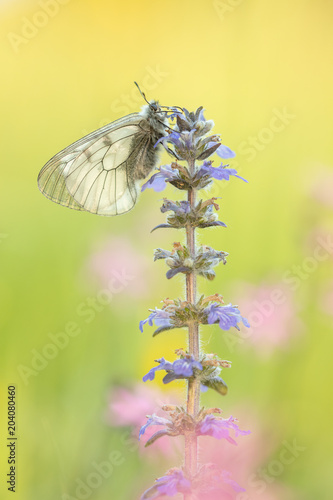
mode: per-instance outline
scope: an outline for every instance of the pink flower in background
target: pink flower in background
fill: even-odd
[[[191,480],[184,476],[183,470],[179,468],[172,468],[162,477],[156,479],[155,484],[146,491],[141,498],[141,500],[156,499],[164,496],[173,497],[179,493],[194,500],[205,500],[209,499],[229,500],[236,499],[236,492],[246,491],[238,485],[237,482],[232,479],[231,474],[227,471],[220,470],[211,464],[207,464],[200,468],[196,477]]]
[[[322,311],[327,314],[333,316],[333,286],[329,287],[324,293],[320,302]]]
[[[161,406],[168,404],[179,404],[179,400],[178,395],[170,391],[166,394],[158,390],[150,388],[139,383],[131,389],[120,387],[113,389],[110,394],[106,419],[109,424],[113,426],[129,426],[133,427],[133,435],[138,439],[141,426],[146,422],[146,415],[155,414],[161,417],[165,417],[165,413],[161,410]],[[152,426],[146,432],[140,443],[139,450],[144,452],[143,456],[150,460],[159,457],[175,458],[181,448],[181,444],[178,440],[167,437],[160,438],[154,445],[144,449],[144,444],[158,429],[157,425]]]
[[[200,462],[205,463],[211,463],[223,470],[229,471],[232,477],[239,485],[245,489],[244,493],[236,495],[236,500],[297,500],[296,494],[279,483],[279,478],[288,467],[292,467],[292,463],[296,460],[292,453],[287,446],[284,438],[279,439],[264,431],[262,423],[258,419],[258,415],[249,415],[249,407],[245,409],[238,409],[237,414],[241,425],[246,428],[251,428],[252,433],[243,440],[239,440],[237,447],[231,446],[226,442],[221,442],[217,445],[214,441],[204,437],[199,438],[199,444]],[[208,497],[213,500],[219,500],[219,496],[213,496]],[[279,462],[279,456],[282,451],[283,460]],[[274,460],[270,459],[274,452]],[[292,440],[289,446],[292,450]]]
[[[267,426],[267,430],[263,430],[263,424],[258,415],[251,414],[248,407],[239,409],[235,412],[240,416],[239,423],[242,427],[251,428],[252,433],[243,440],[238,440],[238,446],[231,446],[229,442],[224,441],[217,443],[209,437],[200,436],[198,440],[199,448],[199,461],[214,471],[214,467],[219,471],[223,471],[224,477],[219,485],[220,489],[206,493],[204,487],[202,493],[197,493],[196,500],[221,500],[225,498],[232,500],[298,500],[297,493],[284,485],[281,481],[283,474],[291,468],[302,452],[302,443],[295,439],[299,447],[295,453],[293,440],[286,439],[284,435],[272,434],[270,426]],[[166,496],[159,496],[157,500],[162,500]],[[228,488],[228,480],[233,488]]]
[[[242,330],[241,338],[243,339],[242,345],[254,345],[257,352],[263,355],[269,355],[277,348],[288,348],[293,338],[299,334],[302,330],[302,324],[298,317],[293,292],[286,284],[277,282],[276,284],[262,284],[258,286],[244,283],[239,288],[237,292],[239,298],[238,303],[242,312],[250,324],[250,328]]]
[[[322,167],[317,173],[315,178],[311,177],[311,182],[310,193],[316,201],[330,208],[333,208],[333,169],[326,167]]]
[[[134,388],[130,389],[122,387],[117,387],[111,391],[109,398],[107,418],[108,423],[113,426],[141,426],[147,414],[151,413],[157,406],[157,401],[161,399],[161,394],[158,390],[150,388],[141,384],[137,384]]]
[[[149,274],[150,263],[148,259],[142,255],[130,240],[124,237],[116,237],[106,242],[102,248],[97,251],[92,255],[88,264],[88,271],[99,280],[103,287],[107,288],[111,280],[116,280],[120,284],[123,276],[125,285],[120,295],[136,297],[146,295],[149,291],[150,284],[147,278]]]

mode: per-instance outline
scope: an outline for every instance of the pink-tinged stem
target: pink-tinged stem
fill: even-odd
[[[187,477],[192,478],[197,472],[197,436],[193,433],[185,434],[185,473]],[[196,380],[188,381],[187,396],[187,413],[195,417],[198,412],[200,405],[200,382]],[[188,352],[197,360],[199,360],[200,347],[199,346],[199,326],[196,321],[188,325]],[[196,276],[193,272],[186,275],[186,300],[191,303],[196,303]],[[195,258],[195,228],[188,225],[186,229],[186,243],[192,258]],[[194,189],[188,190],[188,200],[191,207],[195,206],[196,193]],[[189,165],[190,172],[194,174],[194,160]],[[190,495],[184,495],[185,500],[190,500]]]

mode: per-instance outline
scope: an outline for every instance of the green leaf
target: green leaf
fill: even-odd
[[[152,499],[156,497],[156,493],[158,493],[157,485],[153,485],[152,487],[145,491],[141,498],[141,500],[147,500]]]
[[[151,230],[151,233],[155,231],[156,229],[163,228],[170,228],[174,227],[168,224],[161,224],[155,227]]]
[[[222,378],[218,377],[214,377],[205,381],[201,381],[201,383],[209,388],[214,390],[220,394],[222,395],[226,395],[228,391],[228,387],[227,385]]]
[[[155,330],[152,336],[154,337],[159,334],[165,331],[177,328],[180,328],[176,326],[170,326],[164,327],[162,326]]]
[[[169,436],[173,436],[177,435],[173,433],[169,430],[160,430],[152,435],[150,439],[149,438],[145,444],[145,447],[147,447],[154,443],[156,440],[162,437],[167,435]]]

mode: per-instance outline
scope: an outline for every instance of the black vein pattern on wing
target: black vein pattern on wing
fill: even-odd
[[[125,137],[122,137],[116,140],[110,144],[102,159],[97,163],[102,163],[103,170],[108,170],[103,167],[103,161],[107,153],[109,152],[110,148],[120,141],[127,139],[136,135],[138,133],[137,131]],[[87,162],[89,162],[90,157],[86,157],[83,161],[82,163],[81,163],[72,170],[66,177],[70,177],[73,173],[81,167]],[[86,149],[82,151],[79,154],[75,159],[76,162],[78,160],[80,156],[85,156],[85,153]],[[106,147],[105,143],[101,147],[96,150],[93,154],[95,154],[102,149]],[[88,147],[92,147],[97,141],[90,143]],[[114,168],[116,169],[109,169],[111,170],[115,170],[119,167]],[[100,138],[96,139],[99,140]],[[96,166],[96,164],[95,165],[92,166]]]
[[[102,166],[102,170],[98,174],[91,185],[88,191],[84,201],[82,205],[84,207],[90,194],[93,187],[96,182],[101,174],[106,171],[107,173],[104,180],[103,187],[100,194],[98,203],[96,211],[98,213],[101,197],[103,192],[107,177],[109,175],[113,172],[115,172],[115,178],[114,197],[116,209],[116,215],[118,215],[117,202],[117,169],[125,165],[135,153],[138,154],[138,150],[139,148],[140,158],[144,157],[150,141],[147,137],[143,135],[139,145],[143,144],[143,147],[138,147],[132,150],[127,158],[115,168],[109,170],[105,169],[103,165],[103,161],[108,152],[113,145],[118,141],[132,137],[138,134],[138,132],[130,135],[119,139],[111,144],[103,156],[104,157],[91,167],[82,178],[75,191],[72,195],[75,201],[75,196],[79,189],[81,185],[92,170],[96,168],[100,163]],[[129,173],[126,167],[126,180],[127,188],[129,192],[134,205],[137,198],[133,196],[129,182]],[[71,177],[69,176],[77,170],[77,168],[82,167],[84,163],[82,163],[72,171],[67,177]],[[104,145],[93,153],[95,153],[106,146]],[[84,151],[80,153],[84,155]],[[93,145],[94,144],[90,144],[89,147]],[[88,158],[84,161],[87,162]]]
[[[69,191],[66,189],[65,179],[63,176],[63,171],[67,163],[65,162],[58,165],[50,165],[50,167],[55,167],[52,169],[50,169],[49,175],[43,186],[43,193],[52,200],[56,198],[55,193],[56,190],[59,186],[59,184],[62,184],[59,194],[60,194],[60,199],[63,199],[64,194]],[[56,174],[56,178],[52,181],[52,187],[50,191],[46,193],[44,190],[47,189],[49,183],[52,179],[53,174]],[[47,171],[41,173],[41,177]],[[73,201],[75,201],[72,196]]]
[[[99,131],[92,132],[90,138],[90,134],[75,142],[55,155],[45,166],[40,173],[40,178],[50,168],[50,174],[44,185],[46,187],[53,173],[52,167],[56,167],[60,166],[54,164],[59,158],[66,156],[66,151],[68,155],[71,151],[74,153],[76,148],[80,147],[82,145],[86,142],[88,142],[88,147],[92,146],[96,141],[108,133],[114,131],[112,130],[116,128],[118,130],[127,126],[129,126],[128,123],[118,127],[113,127],[103,133],[102,132],[103,129],[99,129]],[[78,151],[77,157],[70,160],[75,160],[86,150],[81,150],[83,151]],[[59,177],[63,176],[61,171],[61,173],[59,173]],[[71,149],[74,145],[75,147],[72,151]],[[97,139],[95,141],[91,142],[93,139]]]
[[[68,196],[67,207],[77,210],[84,210],[78,202],[72,197],[68,191],[66,186],[65,179],[62,175],[63,174],[59,174],[58,178],[57,183],[59,183],[59,178],[61,183],[62,181],[62,186],[60,192],[60,199],[63,200],[65,199],[66,195]]]
[[[128,126],[134,126],[139,124],[141,120],[137,123],[130,123],[130,119],[139,118],[139,113],[132,113],[85,136],[62,150],[47,162],[41,171],[38,177],[38,182],[41,192],[48,198],[62,205],[78,210],[83,210],[82,206],[76,202],[76,201],[69,193],[65,183],[65,179],[62,172],[69,161],[75,161],[75,156],[66,162],[62,162],[61,159],[71,153],[75,155],[75,149],[80,147],[86,143],[92,145],[92,141],[96,140],[113,131]],[[57,175],[53,181],[51,191],[47,191],[49,182],[52,181],[52,177],[55,173]],[[56,196],[54,194],[58,186],[59,192],[58,196]],[[83,151],[78,151],[78,157]],[[48,174],[47,179],[43,178]]]
[[[129,192],[133,202],[133,206],[135,204],[137,195],[134,197],[132,193],[130,183],[129,185],[130,174],[128,170],[128,162],[132,155],[136,154],[137,153],[137,149],[133,149],[129,155],[124,163],[126,163],[126,180],[127,188]],[[146,136],[142,136],[141,143],[147,142],[145,143],[149,144],[149,139],[148,137],[148,141]],[[117,176],[117,172],[115,172],[115,199],[116,200],[116,193]],[[115,201],[116,208],[116,215],[118,215],[117,201],[116,201]],[[133,186],[135,180],[132,175],[131,181],[132,185]],[[140,154],[141,152],[143,148],[140,148]]]
[[[139,133],[136,132],[120,138],[111,143],[105,152],[102,159],[96,164],[93,163],[92,166],[82,178],[75,191],[73,194],[69,192],[70,195],[74,202],[83,207],[83,209],[93,187],[101,174],[105,171],[107,172],[104,180],[103,187],[100,194],[98,203],[96,213],[98,213],[99,206],[103,192],[107,177],[109,174],[109,172],[115,171],[120,167],[124,165],[132,153],[129,156],[126,160],[113,169],[108,170],[104,168],[103,161],[108,153],[112,146],[120,141],[133,137]],[[75,196],[85,179],[93,169],[97,167],[100,163],[102,167],[101,172],[97,175],[90,187],[87,194],[83,204],[82,205],[78,202],[76,200]],[[76,167],[70,172],[66,178],[70,177],[73,174],[79,169],[86,163],[89,162],[89,157],[87,157]],[[127,187],[134,205],[135,202],[128,181],[128,173],[126,173],[126,179]],[[116,171],[115,173],[115,195],[116,215],[118,215],[117,205],[116,200]],[[77,161],[80,156],[85,156],[86,150],[83,150],[73,161]],[[101,147],[96,150],[93,154],[95,154],[102,149],[106,147],[104,143]],[[89,143],[88,147],[92,147],[96,141],[104,137],[102,136],[92,143]],[[65,182],[61,192],[63,192],[65,187],[68,192]],[[59,174],[57,182],[59,182],[59,177],[65,177],[61,174]],[[135,125],[127,125],[132,127]],[[53,191],[54,192],[56,185]]]
[[[106,178],[107,180],[108,174],[109,173],[107,173],[104,180],[102,189],[101,190],[97,206],[97,208],[96,212],[98,213],[101,200],[103,192],[105,188]],[[116,174],[115,172],[115,176],[116,178]]]

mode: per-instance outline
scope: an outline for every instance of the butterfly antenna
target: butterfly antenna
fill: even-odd
[[[137,82],[134,81],[134,83],[137,87],[141,95],[145,101],[146,101],[149,106],[150,104],[145,95],[141,90]]]
[[[172,110],[175,108],[179,109],[183,112],[184,112],[183,108],[179,106],[173,106],[169,107],[169,106],[160,105],[160,107],[164,107]]]
[[[142,92],[137,82],[134,81],[134,83],[137,87],[141,95],[148,105],[150,105],[150,103],[147,99],[144,93],[145,92]],[[174,110],[172,109],[176,108],[180,109],[184,113],[183,108],[179,107],[180,106],[176,106],[168,107],[170,106],[159,105],[159,107],[163,107],[168,109],[166,110]],[[169,112],[167,111],[160,111],[163,112]]]

